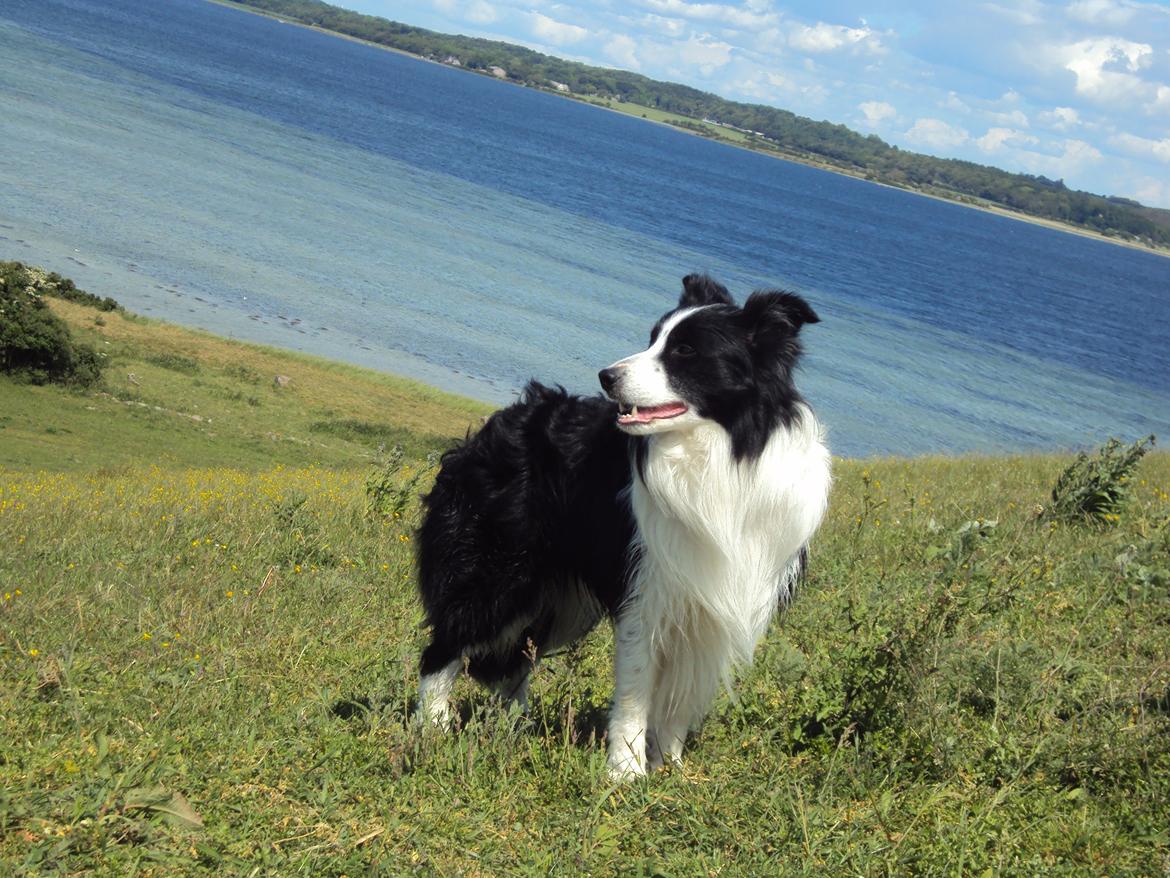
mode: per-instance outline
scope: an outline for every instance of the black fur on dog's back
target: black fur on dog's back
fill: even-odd
[[[544,652],[554,632],[572,628],[578,635],[592,627],[603,613],[615,614],[625,594],[634,524],[628,501],[631,439],[615,427],[616,405],[600,396],[582,398],[531,381],[518,402],[494,414],[477,434],[445,454],[432,492],[425,499],[426,512],[418,543],[419,585],[432,640],[421,657],[421,672],[427,675],[466,655],[471,674],[485,684],[503,680],[521,668],[531,645]],[[582,589],[589,600],[581,604]]]

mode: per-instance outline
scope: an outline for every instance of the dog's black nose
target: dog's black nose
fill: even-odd
[[[613,367],[609,367],[601,370],[598,375],[600,383],[604,391],[608,393],[613,389],[619,377],[619,370]]]

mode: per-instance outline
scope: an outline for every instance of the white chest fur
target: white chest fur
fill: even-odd
[[[830,482],[830,458],[816,418],[804,407],[790,429],[777,431],[756,461],[735,462],[727,433],[716,425],[702,425],[693,430],[662,433],[651,438],[639,479],[635,477],[630,497],[639,532],[638,560],[629,602],[619,621],[614,721],[610,735],[632,742],[612,755],[616,774],[637,772],[640,731],[669,758],[679,754],[688,728],[697,725],[720,686],[729,684],[734,666],[748,664],[779,603],[786,599],[797,569],[797,556],[818,527],[826,507]]]
[[[787,598],[789,565],[817,528],[826,508],[830,478],[830,458],[815,417],[805,408],[790,430],[779,430],[756,461],[735,462],[726,432],[717,426],[702,426],[692,431],[662,434],[651,439],[641,479],[635,479],[631,498],[641,537],[641,560],[633,588],[658,638],[698,613],[723,623],[734,642],[732,661],[747,662],[779,601]]]

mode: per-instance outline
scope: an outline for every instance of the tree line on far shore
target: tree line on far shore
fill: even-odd
[[[564,60],[505,42],[439,33],[374,16],[353,12],[316,0],[234,0],[242,5],[300,22],[479,72],[500,68],[510,81],[587,97],[623,101],[729,127],[746,134],[752,147],[786,156],[821,163],[877,181],[971,203],[987,203],[1037,217],[1064,222],[1108,235],[1153,245],[1170,246],[1170,210],[1146,207],[1130,199],[1102,196],[1068,188],[1062,180],[1010,172],[968,161],[938,158],[900,149],[873,135],[865,136],[843,125],[809,119],[775,107],[731,101],[685,85],[654,80],[639,74]],[[684,124],[709,134],[708,126]]]

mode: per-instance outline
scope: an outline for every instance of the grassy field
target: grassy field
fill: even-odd
[[[371,462],[379,446],[401,444],[415,456],[445,445],[490,411],[489,407],[411,381],[295,353],[234,341],[117,311],[104,312],[60,300],[49,300],[53,310],[67,321],[74,335],[106,355],[105,388],[98,394],[70,394],[53,387],[29,387],[0,379],[0,466],[21,470],[87,470],[145,462],[168,466],[229,466],[250,470],[282,463],[289,465],[352,466]],[[276,376],[288,378],[286,386],[276,386]]]
[[[755,138],[739,130],[725,126],[638,104],[610,98],[606,99],[589,96],[574,96],[579,100],[605,108],[657,122],[685,128],[692,131],[699,132],[714,139],[720,139],[738,145],[744,145],[755,142]]]
[[[611,682],[609,629],[536,669],[530,718],[506,717],[466,682],[457,690],[462,724],[458,735],[420,734],[408,722],[421,637],[410,546],[426,450],[463,431],[478,407],[388,378],[147,322],[55,305],[111,353],[108,396],[0,383],[0,875],[178,875],[1166,875],[1170,855],[1170,454],[1148,454],[1130,483],[1131,500],[1116,522],[1098,526],[1043,521],[1034,514],[1069,458],[1047,457],[839,461],[829,517],[815,544],[807,587],[774,627],[733,697],[721,697],[683,765],[620,788],[607,782],[602,737]],[[391,439],[410,449],[406,461],[375,470],[376,445]],[[369,483],[389,515],[371,513]],[[272,387],[274,373],[292,377],[288,388]]]

